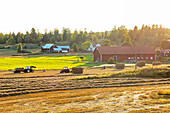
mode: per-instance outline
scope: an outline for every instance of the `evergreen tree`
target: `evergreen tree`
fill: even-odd
[[[17,49],[18,53],[22,52],[22,45],[23,44],[19,43]]]

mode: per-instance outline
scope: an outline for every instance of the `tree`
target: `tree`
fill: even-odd
[[[112,30],[110,34],[110,39],[112,42],[112,43],[116,42],[117,43],[118,36],[118,32],[116,28],[116,25]]]
[[[91,43],[90,41],[87,41],[83,43],[82,42],[81,47],[83,49],[88,49],[90,47]]]
[[[168,39],[163,39],[161,42],[161,48],[165,49],[169,49],[170,47],[170,41],[167,40],[170,40],[170,37],[169,39],[167,38]]]
[[[19,43],[17,49],[18,53],[22,52],[22,45],[23,44]]]
[[[111,45],[111,41],[109,40],[104,40],[102,44],[102,46],[110,46]]]
[[[31,30],[30,37],[30,41],[31,43],[35,43],[38,42],[37,39],[37,34],[35,29],[33,27]]]
[[[108,39],[109,37],[109,32],[107,31],[105,31],[105,39]]]
[[[66,41],[71,39],[71,34],[70,29],[66,28],[63,28],[63,41]]]
[[[6,42],[6,44],[11,45],[15,44],[16,43],[14,38],[12,37],[10,37]]]
[[[123,46],[132,46],[132,44],[130,36],[127,34],[125,36],[125,40],[122,45]]]
[[[77,43],[73,43],[72,48],[74,51],[75,52],[77,52],[79,49]]]
[[[3,37],[3,35],[4,34],[0,33],[0,44],[4,44],[4,40],[5,41]]]

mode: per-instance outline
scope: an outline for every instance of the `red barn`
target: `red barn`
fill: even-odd
[[[140,47],[134,46],[136,47],[127,46],[117,47],[101,46],[102,47],[98,47],[94,50],[93,55],[94,53],[94,61],[99,61],[103,62],[107,61],[110,57],[112,57],[114,61],[130,61],[135,60],[136,57],[136,60],[150,60],[152,61],[156,59],[156,53],[154,49],[152,47],[148,47],[144,46]]]
[[[53,44],[46,44],[46,45],[41,47],[41,51],[46,52],[52,52],[54,47],[55,48],[57,47]]]

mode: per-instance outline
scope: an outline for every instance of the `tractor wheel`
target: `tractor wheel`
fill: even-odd
[[[27,70],[27,73],[30,73],[30,70]]]

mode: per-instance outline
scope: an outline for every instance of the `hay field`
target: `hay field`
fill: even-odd
[[[0,97],[0,112],[3,113],[9,112],[16,113],[28,113],[32,112],[41,113],[69,113],[90,112],[94,112],[103,113],[107,112],[126,113],[143,113],[150,112],[157,113],[166,112],[166,113],[170,112],[170,95],[164,91],[170,92],[170,85],[155,85],[153,86],[140,86],[136,87],[102,88],[84,89],[72,90],[58,91],[30,94],[15,96],[4,97]],[[166,93],[162,94],[162,92],[163,91]]]

